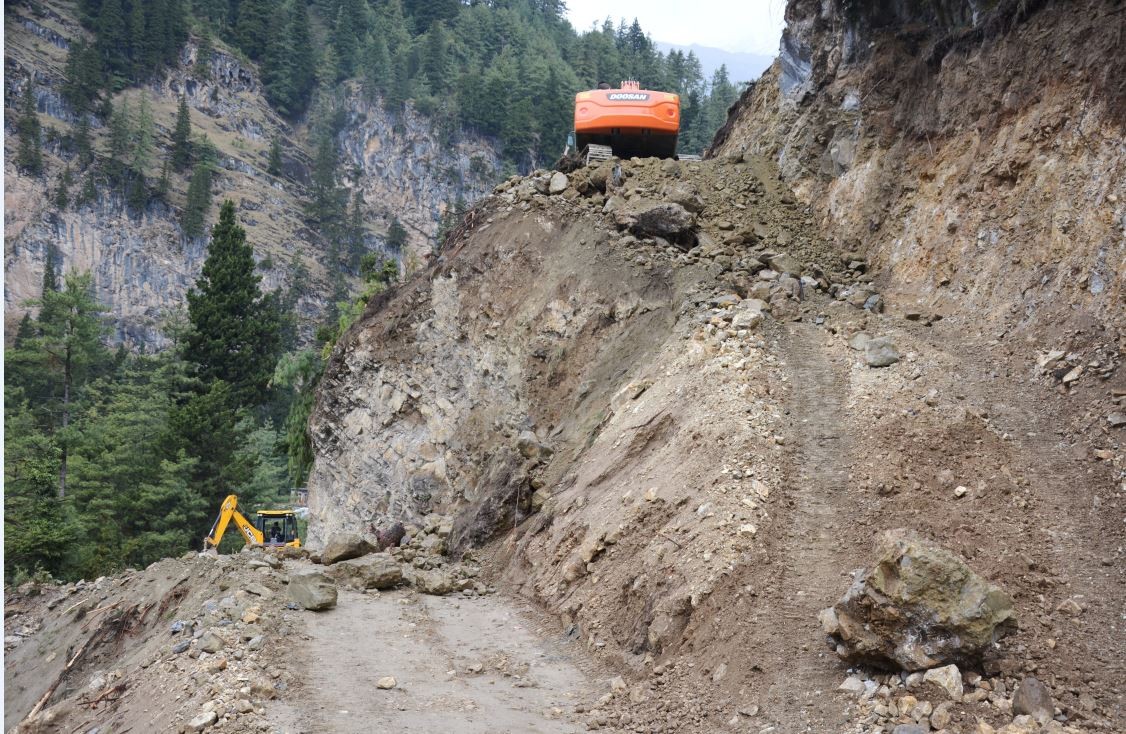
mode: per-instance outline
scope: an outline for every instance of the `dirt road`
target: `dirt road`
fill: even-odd
[[[336,609],[317,614],[305,613],[307,639],[295,644],[292,669],[303,674],[306,682],[285,699],[271,703],[270,717],[287,733],[322,732],[339,734],[413,731],[566,733],[585,730],[573,721],[573,706],[603,682],[580,670],[582,652],[539,628],[517,603],[494,596],[472,598],[426,596],[407,591],[362,594],[342,590]],[[396,678],[395,688],[381,691],[375,684],[386,675]]]

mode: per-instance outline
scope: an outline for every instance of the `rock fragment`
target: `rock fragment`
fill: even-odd
[[[332,580],[323,572],[312,570],[295,571],[290,574],[287,592],[287,597],[301,607],[307,610],[317,611],[331,608],[335,606],[337,601],[337,589]]]
[[[379,679],[376,684],[377,689],[388,690],[395,688],[397,685],[397,680],[392,676],[384,676]]]
[[[1050,693],[1045,685],[1035,677],[1026,677],[1017,685],[1012,702],[1012,710],[1014,715],[1028,715],[1033,717],[1039,724],[1044,725],[1053,718],[1055,710],[1054,702]]]
[[[187,723],[187,728],[191,731],[202,731],[210,727],[216,723],[218,719],[218,714],[214,711],[206,711],[199,714]]]
[[[639,237],[660,237],[686,250],[694,246],[697,242],[696,231],[697,224],[695,216],[679,204],[663,203],[639,213],[630,227],[631,233]]]
[[[337,562],[357,558],[375,551],[374,546],[356,532],[335,533],[330,537],[321,554],[321,562],[325,565],[330,565]]]
[[[556,171],[551,175],[548,185],[548,193],[551,195],[557,195],[562,193],[569,187],[569,180],[567,176],[561,172]]]
[[[838,654],[846,661],[916,671],[956,662],[977,663],[994,642],[1015,628],[1015,614],[1009,595],[973,572],[960,557],[906,530],[893,530],[882,535],[875,566],[858,574],[853,584],[833,609],[833,613],[822,612],[821,622]]]
[[[961,701],[964,691],[961,674],[957,666],[952,664],[926,671],[923,677],[924,682],[934,683],[943,689],[952,701]]]
[[[893,341],[888,337],[878,337],[870,339],[865,343],[863,348],[865,361],[868,366],[876,368],[890,366],[900,360],[900,355]]]
[[[343,561],[329,567],[326,573],[339,583],[359,589],[387,589],[398,585],[404,580],[400,564],[388,554],[378,553],[359,558]]]

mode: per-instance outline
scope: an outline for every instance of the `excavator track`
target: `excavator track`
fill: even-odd
[[[609,146],[594,144],[589,144],[585,149],[582,155],[584,165],[610,160],[613,156],[613,149]]]

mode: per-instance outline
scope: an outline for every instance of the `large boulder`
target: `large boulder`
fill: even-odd
[[[321,561],[325,566],[341,561],[360,557],[375,551],[375,547],[359,534],[352,532],[341,532],[331,536],[321,553]]]
[[[860,572],[841,600],[821,613],[822,626],[839,656],[849,662],[910,671],[922,670],[951,663],[975,664],[996,640],[1015,629],[1015,615],[1010,596],[972,571],[960,557],[906,530],[892,530],[882,536],[874,568]]]
[[[403,581],[403,574],[399,563],[389,555],[382,553],[377,553],[360,558],[343,561],[330,566],[327,573],[339,583],[359,589],[390,589]]]
[[[316,611],[332,608],[337,604],[337,590],[335,584],[325,573],[315,570],[301,570],[289,573],[287,595],[288,599],[305,609]]]
[[[630,232],[639,237],[660,237],[685,249],[690,249],[697,244],[696,230],[697,226],[696,216],[679,204],[671,203],[663,203],[636,214],[630,227]]]

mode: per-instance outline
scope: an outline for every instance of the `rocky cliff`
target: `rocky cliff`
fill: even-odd
[[[197,276],[206,253],[206,240],[184,237],[179,222],[187,186],[187,174],[172,176],[170,205],[154,204],[138,215],[129,213],[120,197],[99,192],[92,202],[59,211],[51,196],[71,155],[63,151],[58,138],[71,132],[76,121],[60,95],[67,48],[84,34],[69,2],[15,3],[5,6],[5,111],[7,167],[5,173],[5,330],[21,318],[26,300],[38,296],[48,247],[57,249],[64,269],[92,270],[99,298],[111,308],[117,341],[153,349],[165,343],[162,327],[168,311],[178,306]],[[142,91],[151,103],[157,134],[157,152],[147,178],[158,181],[181,93],[187,97],[195,136],[207,135],[220,154],[213,185],[214,201],[232,197],[261,267],[265,289],[287,286],[300,259],[313,280],[297,309],[310,322],[324,312],[331,292],[324,269],[327,244],[303,216],[310,161],[306,126],[279,118],[265,101],[255,67],[218,45],[202,78],[192,74],[197,48],[193,41],[185,47],[179,65],[143,89],[131,88],[116,96],[115,103],[127,97],[135,109]],[[472,201],[495,182],[499,162],[488,142],[470,139],[454,144],[442,138],[428,120],[411,112],[393,117],[355,92],[346,98],[347,121],[340,135],[342,177],[351,185],[353,168],[367,208],[367,245],[380,250],[391,216],[398,217],[409,231],[411,263],[429,249],[442,212],[459,199]],[[31,79],[45,140],[46,172],[42,177],[21,176],[14,167],[15,122],[20,94]],[[283,178],[266,173],[269,144],[277,136],[283,141]],[[104,149],[105,120],[94,119],[95,148]],[[80,175],[71,191],[72,201],[84,183]]]
[[[1123,24],[1120,3],[997,3],[986,13],[958,3],[790,3],[782,60],[740,103],[704,163],[639,160],[509,181],[483,200],[433,267],[374,303],[335,348],[310,423],[317,458],[309,482],[312,545],[343,529],[374,533],[395,520],[424,528],[436,513],[455,518],[449,542],[454,554],[481,545],[505,588],[533,599],[622,679],[590,712],[591,727],[625,731],[989,731],[1039,732],[1012,692],[1024,675],[1051,682],[1047,731],[1122,729],[1123,643],[1107,639],[1125,602],[1122,563],[1126,376],[1122,375],[1123,140],[1116,32]],[[955,553],[1012,599],[1015,634],[988,644],[984,659],[915,679],[865,669],[851,679],[817,614],[852,587],[882,531],[904,527]]]
[[[776,65],[736,105],[712,147],[712,155],[751,152],[772,157],[798,198],[814,207],[821,231],[842,249],[865,252],[899,307],[978,313],[981,325],[1003,332],[1011,329],[1038,339],[1062,325],[1081,329],[1096,319],[1112,346],[1120,338],[1126,264],[1126,179],[1122,128],[1126,115],[1126,65],[1120,47],[1126,17],[1120,1],[1053,2],[823,3],[797,0],[787,6],[787,26]]]

